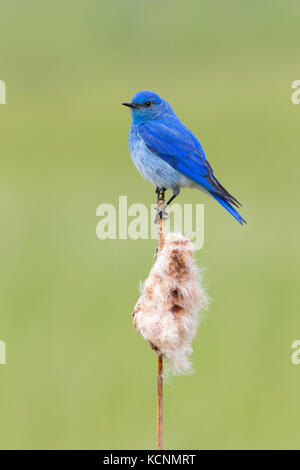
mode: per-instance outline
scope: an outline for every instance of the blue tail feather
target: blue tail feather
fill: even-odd
[[[214,194],[210,194],[232,215],[241,225],[248,223],[243,219],[243,218],[231,204],[220,197]]]

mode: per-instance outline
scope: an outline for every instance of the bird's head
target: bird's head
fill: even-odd
[[[172,109],[168,103],[158,95],[152,92],[148,91],[141,91],[135,94],[131,102],[121,103],[125,106],[128,106],[131,110],[133,122],[135,124],[140,124],[146,122],[150,120],[161,118],[170,115],[175,115]]]

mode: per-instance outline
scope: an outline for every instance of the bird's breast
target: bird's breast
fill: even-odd
[[[176,190],[180,186],[190,186],[194,183],[170,165],[155,153],[148,149],[142,137],[139,135],[137,126],[131,128],[129,136],[129,147],[132,159],[136,167],[144,179],[147,180],[155,186],[163,188]]]

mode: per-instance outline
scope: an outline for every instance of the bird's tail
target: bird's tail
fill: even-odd
[[[246,222],[243,218],[237,211],[233,206],[232,204],[225,200],[226,199],[214,193],[211,193],[212,196],[229,212],[241,225],[246,224]]]

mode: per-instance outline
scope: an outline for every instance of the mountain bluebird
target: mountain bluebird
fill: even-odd
[[[122,104],[131,108],[132,122],[129,135],[129,146],[132,159],[141,175],[156,187],[157,193],[171,189],[173,194],[162,210],[158,209],[158,216],[163,217],[167,215],[166,208],[180,192],[180,187],[193,187],[203,191],[215,199],[242,225],[245,221],[235,208],[241,205],[219,182],[214,175],[213,169],[207,160],[201,144],[193,134],[178,118],[167,101],[151,91],[141,91],[136,93],[131,102]]]

